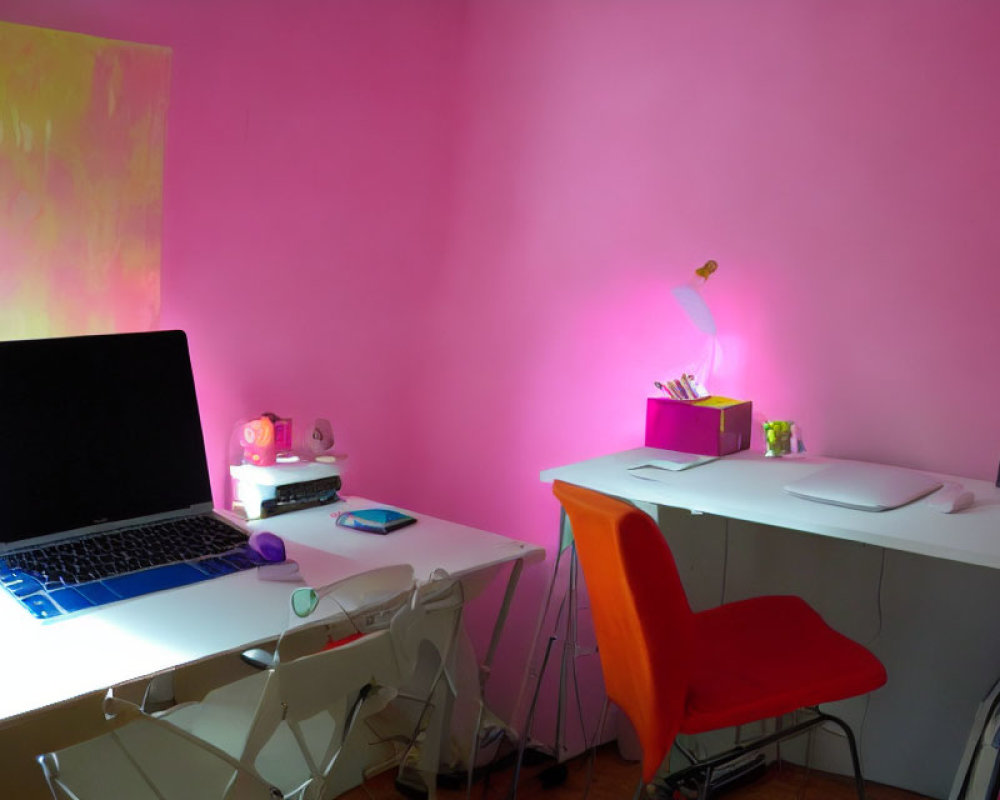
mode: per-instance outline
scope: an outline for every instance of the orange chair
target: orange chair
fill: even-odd
[[[577,553],[588,590],[607,696],[627,714],[637,734],[642,751],[642,781],[650,784],[679,734],[695,734],[776,717],[798,710],[871,692],[886,682],[885,668],[869,650],[831,629],[805,601],[795,596],[764,596],[726,604],[701,612],[691,612],[672,554],[658,526],[648,515],[623,501],[557,480],[553,488],[571,523]],[[853,732],[842,720],[818,712],[815,717],[696,763],[668,776],[667,789],[693,777],[700,783],[702,796],[707,798],[714,771],[769,744],[829,721],[843,729],[849,743],[858,796],[864,800],[864,785]]]

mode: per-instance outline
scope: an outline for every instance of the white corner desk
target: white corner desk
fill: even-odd
[[[660,472],[656,481],[639,478],[628,469],[665,456],[664,451],[642,447],[541,471],[542,482],[560,480],[642,504],[665,508],[669,534],[697,559],[694,588],[705,593],[704,578],[720,574],[725,597],[727,550],[734,549],[743,583],[736,594],[768,591],[772,580],[780,587],[808,586],[827,608],[863,634],[859,637],[883,659],[890,673],[889,684],[862,703],[857,720],[866,726],[866,777],[936,797],[946,797],[978,704],[1000,672],[1000,639],[995,608],[1000,592],[1000,489],[991,482],[929,472],[944,482],[958,482],[976,495],[973,506],[949,515],[933,509],[925,498],[892,510],[873,513],[801,499],[784,491],[784,485],[841,460],[808,455],[772,459],[748,450],[684,470]],[[721,536],[711,550],[704,534],[720,529],[708,523],[684,523],[683,510],[723,519]],[[718,573],[709,573],[705,566],[717,557],[722,563]],[[732,540],[728,533],[731,520],[738,521]],[[800,565],[805,569],[801,576],[787,573]],[[796,534],[816,535],[813,542]]]
[[[393,507],[351,496],[333,504],[284,514],[248,524],[251,529],[271,531],[285,539],[287,557],[298,562],[303,581],[296,583],[259,580],[255,569],[111,604],[70,617],[39,622],[5,593],[0,593],[0,625],[6,644],[0,666],[0,730],[16,725],[21,717],[80,697],[272,639],[288,624],[288,596],[297,585],[321,585],[375,568],[410,563],[420,584],[432,580],[437,569],[463,581],[468,600],[505,565],[512,565],[507,590],[508,601],[522,564],[544,559],[544,548],[414,512],[419,522],[384,536],[336,527],[334,513],[372,506]]]
[[[943,481],[960,483],[976,495],[973,507],[949,515],[933,510],[923,499],[889,511],[869,512],[809,501],[784,492],[784,485],[842,460],[813,456],[770,458],[747,450],[695,467],[674,472],[663,470],[661,480],[645,480],[630,473],[628,469],[665,456],[661,450],[642,447],[542,471],[541,481],[561,480],[622,498],[705,513],[970,564],[1000,569],[1000,488],[987,481],[931,473]]]

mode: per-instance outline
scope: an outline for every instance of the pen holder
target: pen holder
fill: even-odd
[[[693,401],[680,401],[664,397],[651,397],[647,399],[645,442],[646,446],[702,455],[720,456],[748,448],[750,444],[752,402],[715,396]]]

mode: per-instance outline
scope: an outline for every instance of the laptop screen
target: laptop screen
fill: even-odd
[[[211,504],[211,493],[201,425],[185,333],[178,331],[151,332],[0,342],[0,544],[10,545],[41,536]]]

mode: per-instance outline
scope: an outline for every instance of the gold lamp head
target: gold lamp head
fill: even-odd
[[[714,260],[708,260],[703,266],[695,270],[696,275],[707,281],[710,276],[718,269],[718,263]]]

